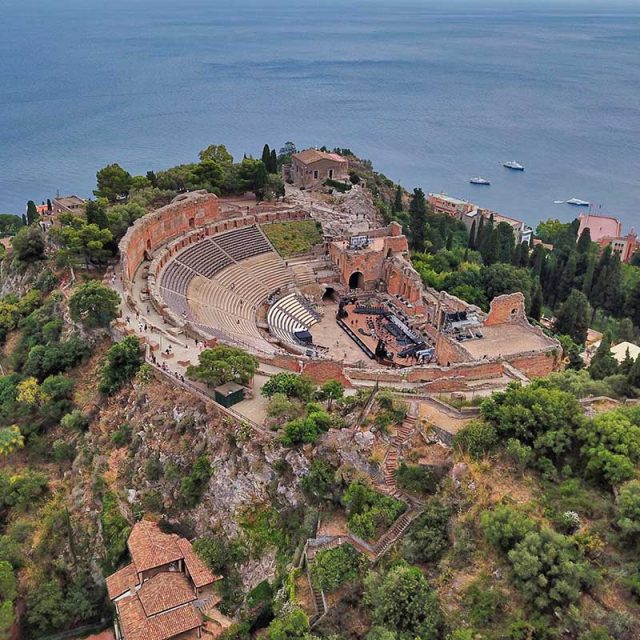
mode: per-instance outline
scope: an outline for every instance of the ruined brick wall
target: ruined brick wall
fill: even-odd
[[[170,240],[195,228],[199,228],[217,219],[220,215],[218,199],[215,195],[200,191],[177,196],[170,204],[140,218],[130,227],[120,243],[121,261],[123,269],[123,274],[127,281],[131,280],[137,268],[144,258],[145,251],[152,252]]]
[[[436,361],[439,365],[446,366],[450,364],[469,361],[470,357],[461,347],[458,343],[444,334],[440,333],[437,338],[435,350],[435,355]]]
[[[413,313],[424,314],[423,293],[423,288],[421,279],[419,275],[407,261],[397,256],[386,261],[384,265],[384,279],[388,293],[392,295],[399,295],[405,300],[409,301],[414,306]]]
[[[517,322],[526,322],[525,301],[524,295],[520,292],[494,297],[490,304],[490,310],[485,322],[486,326]]]
[[[338,380],[343,383],[346,387],[351,387],[351,382],[344,376],[344,365],[338,361],[308,361],[305,365],[303,371],[303,375],[307,376],[318,384],[322,384],[330,380]]]
[[[537,353],[523,354],[508,358],[507,361],[514,367],[521,371],[529,378],[542,377],[549,375],[549,374],[562,368],[561,357],[561,349],[554,349],[542,353],[538,352]]]

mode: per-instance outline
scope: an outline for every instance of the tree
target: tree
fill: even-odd
[[[11,242],[16,258],[23,262],[33,262],[45,259],[45,237],[38,225],[31,227],[23,227],[13,238]]]
[[[310,627],[308,616],[301,608],[295,607],[282,614],[281,617],[272,620],[267,630],[267,635],[269,640],[302,640],[308,637]]]
[[[591,308],[585,295],[581,292],[573,289],[565,301],[561,306],[557,314],[554,326],[555,330],[559,333],[569,335],[577,344],[584,344],[586,340],[591,312]]]
[[[539,531],[531,531],[507,554],[513,570],[515,584],[518,589],[531,604],[541,611],[575,602],[580,598],[583,588],[591,584],[593,577],[587,565],[580,557],[569,539],[546,528]]]
[[[292,141],[287,141],[281,148],[278,153],[278,158],[279,162],[283,164],[287,164],[291,162],[291,156],[297,153],[296,145]]]
[[[268,172],[270,171],[271,161],[271,152],[268,144],[265,144],[263,148],[261,159],[266,168]]]
[[[18,426],[16,425],[12,425],[7,427],[0,427],[0,456],[7,456],[16,450],[24,446],[24,438]]]
[[[139,340],[134,336],[128,336],[120,342],[113,345],[107,353],[106,359],[101,368],[100,373],[100,380],[99,387],[100,391],[108,395],[114,393],[135,376],[143,361],[141,353]]]
[[[562,302],[568,297],[572,290],[573,290],[576,278],[576,256],[575,252],[572,252],[569,257],[565,265],[560,278],[555,300]]]
[[[199,152],[199,158],[201,163],[208,161],[215,162],[222,166],[224,169],[230,167],[233,163],[233,157],[227,149],[225,145],[211,145]]]
[[[590,231],[589,227],[586,227],[581,234],[578,240],[577,245],[577,252],[580,254],[584,254],[588,253],[591,248],[592,243],[591,238]]]
[[[618,516],[617,523],[620,528],[623,535],[630,543],[637,543],[640,539],[640,481],[633,480],[624,484],[620,489],[618,500]]]
[[[591,376],[594,380],[601,380],[611,375],[614,375],[618,370],[618,364],[611,352],[611,340],[609,334],[605,333],[595,354],[592,359],[588,369]]]
[[[78,321],[88,328],[107,327],[118,314],[118,308],[120,301],[118,293],[96,280],[92,280],[78,286],[73,293],[69,301],[69,308],[71,316],[74,320]]]
[[[419,252],[423,252],[425,248],[426,222],[427,208],[424,192],[419,188],[414,189],[409,208],[411,238],[412,250]]]
[[[533,319],[539,321],[542,315],[543,295],[542,288],[540,284],[539,278],[536,278],[533,285],[529,315]]]
[[[494,426],[499,436],[508,438],[514,437],[535,450],[538,457],[545,456],[561,462],[574,443],[576,434],[585,422],[582,409],[576,398],[569,393],[558,389],[545,381],[537,381],[526,387],[511,383],[505,392],[495,393],[481,404],[481,412],[484,420]]]
[[[408,560],[419,563],[432,562],[437,562],[449,545],[448,526],[450,515],[450,510],[437,500],[431,500],[427,505],[423,513],[412,525],[405,546],[405,554]]]
[[[396,213],[402,212],[404,208],[403,199],[403,190],[399,183],[396,187],[393,206],[392,211]]]
[[[588,474],[611,485],[615,485],[632,478],[635,473],[635,466],[640,460],[640,426],[634,423],[628,415],[622,410],[616,410],[598,414],[591,422],[584,425],[578,430],[578,435],[583,444],[581,452],[586,461],[586,470]]]
[[[99,170],[96,175],[97,185],[97,189],[93,192],[96,197],[101,198],[105,198],[110,202],[115,202],[119,199],[127,197],[132,183],[132,176],[118,164],[114,163]]]
[[[323,384],[321,388],[321,394],[327,401],[327,409],[331,411],[334,400],[338,400],[344,396],[344,386],[339,380],[329,380]]]
[[[105,202],[102,200],[98,201],[88,200],[85,204],[85,215],[88,224],[95,224],[98,228],[103,229],[108,227],[108,220]]]
[[[61,226],[54,227],[50,233],[52,237],[58,241],[62,248],[58,253],[58,261],[62,263],[69,263],[83,261],[86,268],[93,264],[103,265],[112,253],[107,247],[113,242],[113,236],[109,228],[101,229],[97,224],[89,224],[85,219],[73,214],[62,214],[59,219]]]
[[[29,200],[27,203],[27,209],[26,214],[28,226],[32,224],[38,219],[38,213],[37,208],[33,200]]]
[[[498,437],[495,426],[483,420],[474,420],[462,427],[454,437],[454,445],[467,453],[472,457],[478,459],[488,454],[498,443]]]
[[[625,303],[624,312],[632,321],[636,327],[640,327],[640,278],[635,286],[631,290],[628,295]],[[635,254],[640,256],[640,251]]]
[[[394,632],[399,640],[413,640],[418,637],[422,640],[439,640],[444,629],[444,618],[436,592],[429,585],[421,570],[403,563],[391,568],[386,574],[370,573],[365,580],[365,591],[364,602],[370,609],[373,623]]]
[[[492,545],[503,552],[507,552],[513,548],[524,539],[528,533],[535,530],[535,522],[524,513],[510,506],[504,505],[498,505],[491,511],[485,511],[481,514],[480,523],[486,538]]]
[[[474,218],[469,234],[468,243],[468,247],[471,249],[475,250],[476,248],[476,221]]]
[[[518,292],[522,292],[528,305],[530,299],[532,284],[531,277],[526,269],[518,268],[506,263],[499,263],[489,266],[483,267],[481,271],[482,282],[488,299],[490,300],[497,296],[510,293]]]
[[[232,381],[244,385],[248,384],[254,376],[258,368],[258,359],[239,348],[222,345],[218,345],[210,349],[206,349],[199,354],[199,365],[190,365],[187,370],[187,376],[191,379],[203,382],[210,386],[216,386]]]

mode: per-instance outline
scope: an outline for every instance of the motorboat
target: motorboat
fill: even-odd
[[[524,171],[524,166],[514,160],[515,161],[510,161],[503,163],[503,166],[509,169],[516,171]]]
[[[469,179],[471,184],[482,185],[487,185],[487,186],[491,184],[489,180],[480,176]]]
[[[588,202],[574,197],[566,201],[566,203],[575,206],[588,206],[591,204]]]

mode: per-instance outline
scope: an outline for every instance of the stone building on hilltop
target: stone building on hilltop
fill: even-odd
[[[336,153],[325,152],[314,149],[308,149],[292,155],[292,162],[285,177],[297,187],[308,189],[319,188],[328,180],[345,181],[349,178],[348,160]]]

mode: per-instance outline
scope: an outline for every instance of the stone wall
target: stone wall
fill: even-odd
[[[198,191],[190,193],[179,195],[170,204],[140,218],[131,226],[120,242],[121,261],[123,269],[123,275],[127,282],[131,281],[138,267],[144,259],[145,252],[152,253],[170,240],[188,232],[192,229],[199,228],[216,219],[220,216],[218,199],[215,195],[202,191]]]
[[[509,323],[526,321],[525,302],[524,295],[520,292],[502,295],[495,297],[490,304],[490,310],[484,324],[487,326]]]

